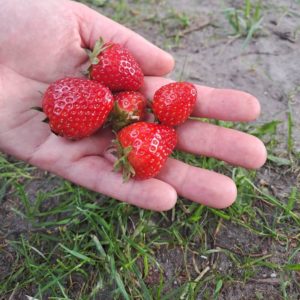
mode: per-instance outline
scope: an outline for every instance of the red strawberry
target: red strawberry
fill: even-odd
[[[102,126],[109,114],[113,106],[113,97],[109,89],[96,82],[87,79],[75,78],[64,78],[53,83],[49,86],[44,95],[42,104],[44,112],[47,116],[51,130],[58,135],[72,139],[79,139],[90,135]]]
[[[175,82],[163,86],[155,92],[153,101],[152,106],[153,111],[155,115],[161,123],[170,126],[175,126],[184,123],[191,114],[195,105],[197,96],[197,91],[194,85],[190,83],[186,82]]]
[[[135,91],[129,91],[127,92],[121,92],[114,95],[115,102],[114,103],[114,107],[111,114],[111,120],[113,129],[117,131],[126,126],[132,123],[142,120],[145,114],[145,110],[147,102],[146,98],[140,93]]]
[[[124,128],[117,134],[118,143],[118,150],[120,158],[115,165],[116,170],[123,168],[124,179],[128,179],[130,177],[134,177],[138,179],[147,179],[156,176],[175,147],[177,142],[177,138],[175,130],[170,127],[153,123],[139,122],[130,125]]]
[[[140,67],[128,49],[118,44],[110,43],[104,44],[102,38],[96,42],[94,50],[90,55],[91,64],[89,71],[90,79],[93,79],[110,88],[111,91],[138,90],[143,85],[144,76]]]

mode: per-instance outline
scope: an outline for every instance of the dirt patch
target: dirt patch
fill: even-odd
[[[267,284],[262,282],[258,282],[243,284],[236,282],[232,284],[225,287],[219,298],[220,300],[233,299],[250,300],[265,299],[267,298],[271,300],[275,300],[282,299],[279,290],[278,292],[279,287],[278,283]]]
[[[158,265],[152,265],[150,270],[146,277],[145,281],[149,286],[158,285],[161,279],[160,277],[163,276],[166,283],[164,292],[167,292],[175,288],[177,288],[188,281],[195,280],[208,265],[209,261],[207,257],[199,254],[195,251],[187,250],[186,251],[181,247],[167,247],[163,246],[155,251],[155,257],[157,261]]]

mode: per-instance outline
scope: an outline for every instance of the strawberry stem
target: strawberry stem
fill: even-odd
[[[132,149],[131,145],[130,147],[123,148],[121,144],[118,140],[115,140],[114,143],[117,149],[117,154],[119,158],[114,164],[114,171],[118,171],[122,170],[123,176],[123,181],[126,182],[127,182],[130,178],[135,176],[135,171],[128,160],[128,156],[130,153]]]
[[[124,110],[120,108],[119,104],[117,102],[114,102],[114,106],[110,116],[110,122],[114,131],[116,131],[116,132],[129,125],[140,120],[140,117],[136,114],[138,114],[138,110],[136,110],[129,112]]]
[[[94,65],[98,64],[99,63],[99,59],[98,58],[99,54],[107,49],[113,45],[111,43],[107,43],[105,44],[103,39],[101,36],[95,43],[93,50],[94,51],[88,50],[86,51],[90,59],[91,64]]]

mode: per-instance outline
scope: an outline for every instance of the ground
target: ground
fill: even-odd
[[[237,184],[239,193],[236,203],[230,208],[220,211],[193,204],[180,198],[176,208],[167,213],[155,213],[138,209],[81,188],[52,175],[33,168],[4,155],[0,157],[0,299],[26,299],[26,295],[42,299],[233,299],[299,299],[300,291],[300,117],[300,58],[300,1],[263,1],[258,11],[263,17],[260,30],[247,42],[241,27],[236,33],[228,21],[231,6],[243,18],[244,1],[197,0],[173,1],[110,1],[92,0],[85,3],[133,29],[157,45],[172,53],[176,61],[176,67],[170,77],[209,86],[241,89],[253,94],[260,100],[262,107],[261,118],[250,124],[217,123],[226,126],[239,128],[263,139],[268,148],[269,159],[266,165],[257,172],[232,167],[213,159],[192,156],[177,152],[175,156],[194,165],[219,171],[232,177]],[[255,25],[260,18],[251,17]]]

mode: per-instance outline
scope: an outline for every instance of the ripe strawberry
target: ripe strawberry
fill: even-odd
[[[95,80],[108,87],[112,91],[137,90],[143,85],[144,76],[140,67],[128,49],[118,44],[110,43],[105,44],[101,38],[96,43],[93,51],[90,55],[91,64],[89,71],[90,79]]]
[[[196,101],[197,95],[197,91],[194,85],[190,83],[186,82],[175,82],[163,86],[155,92],[152,104],[152,108],[155,115],[161,123],[170,126],[175,126],[181,124],[185,122],[192,112]]]
[[[122,166],[123,170],[123,176],[126,181],[130,177],[134,177],[138,179],[147,179],[156,176],[175,147],[177,142],[177,138],[175,130],[173,128],[163,125],[153,123],[139,122],[130,125],[122,129],[117,135],[117,143],[118,147],[119,159],[115,165],[115,169],[119,170]]]
[[[109,89],[96,82],[87,79],[75,78],[64,78],[53,83],[49,86],[44,95],[42,104],[43,110],[49,120],[50,129],[56,134],[71,139],[79,139],[90,135],[102,126],[109,114],[113,106],[113,97]]]
[[[121,92],[114,95],[115,102],[114,103],[114,107],[111,113],[111,121],[113,129],[117,131],[126,126],[132,123],[137,122],[142,120],[145,114],[145,110],[147,102],[146,98],[141,93],[134,91],[129,91],[125,92]]]

